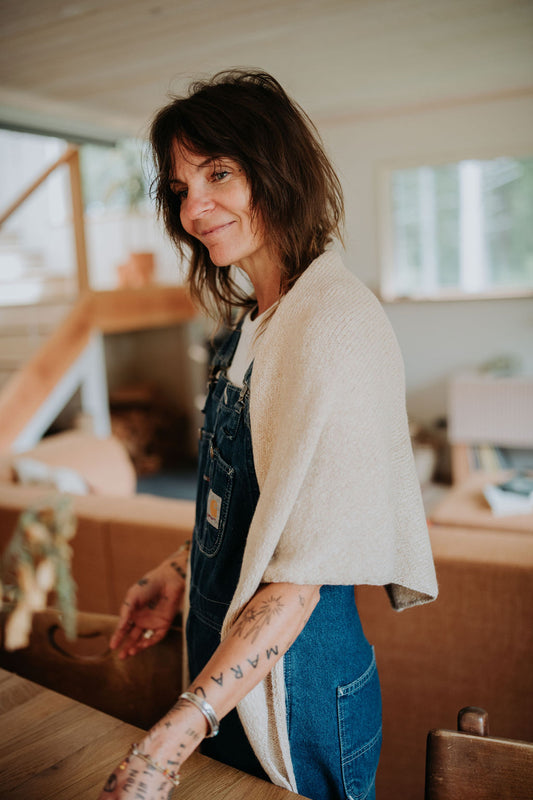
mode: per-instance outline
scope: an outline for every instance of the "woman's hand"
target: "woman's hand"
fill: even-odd
[[[128,800],[132,798],[141,798],[145,800],[170,800],[174,787],[168,779],[154,768],[137,757],[129,755],[110,775],[97,800]]]
[[[160,770],[167,770],[177,776],[184,762],[198,746],[207,732],[207,725],[201,712],[189,702],[181,698],[163,719],[155,725],[137,745],[136,749],[154,761],[161,769],[157,769],[140,756],[131,753],[114,769],[97,800],[169,800],[174,788],[173,784]]]
[[[187,552],[180,551],[148,573],[129,589],[121,608],[118,626],[110,641],[110,648],[120,650],[120,658],[126,658],[162,640],[166,634],[177,612],[181,609],[185,587]]]

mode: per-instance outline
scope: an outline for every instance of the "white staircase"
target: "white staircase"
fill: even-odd
[[[29,360],[43,343],[57,327],[73,305],[71,300],[64,299],[29,305],[0,305],[0,393],[11,376]]]
[[[76,287],[73,269],[72,277],[54,273],[45,265],[40,252],[21,243],[19,235],[14,231],[2,230],[0,234],[0,392],[12,374],[26,363],[64,318],[76,300]]]

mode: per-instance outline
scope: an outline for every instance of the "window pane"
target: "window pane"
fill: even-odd
[[[533,159],[498,158],[487,161],[466,161],[435,166],[425,166],[393,172],[391,181],[393,258],[382,290],[385,296],[422,296],[437,297],[451,290],[469,295],[501,290],[521,291],[533,288]]]

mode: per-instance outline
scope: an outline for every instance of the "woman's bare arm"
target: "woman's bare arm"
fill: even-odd
[[[211,705],[220,720],[234,707],[268,674],[301,632],[320,598],[320,588],[316,586],[279,583],[262,585],[241,613],[203,670],[188,688]],[[139,749],[164,768],[177,771],[209,731],[206,721],[201,712],[189,702],[181,699],[139,743]],[[114,773],[117,784],[117,793],[107,791],[101,798],[126,798],[131,795],[127,792],[141,779],[146,786],[150,771],[138,758],[132,757],[123,773]],[[155,771],[149,783],[159,783],[160,791],[165,792],[164,779]],[[127,786],[126,794],[120,794],[120,786]],[[154,788],[153,798],[159,797]],[[153,796],[147,792],[147,800]]]

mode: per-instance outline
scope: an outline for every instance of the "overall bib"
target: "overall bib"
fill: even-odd
[[[291,757],[298,792],[314,800],[372,800],[375,796],[375,775],[381,742],[381,697],[374,654],[363,633],[356,608],[353,586],[322,586],[320,600],[304,629],[284,656],[285,698]],[[193,680],[203,668],[220,643],[220,631],[239,579],[246,539],[259,494],[253,459],[249,406],[252,365],[247,369],[242,388],[230,383],[226,376],[238,343],[241,330],[237,327],[216,354],[211,371],[204,425],[200,434],[196,519],[191,554],[190,607],[186,630],[190,675]],[[233,710],[221,721],[219,736],[203,741],[202,752],[225,763],[268,780],[243,730],[237,711]],[[237,664],[227,676],[211,676],[216,682],[238,680],[240,670]],[[305,527],[302,531],[302,553],[305,553]]]

